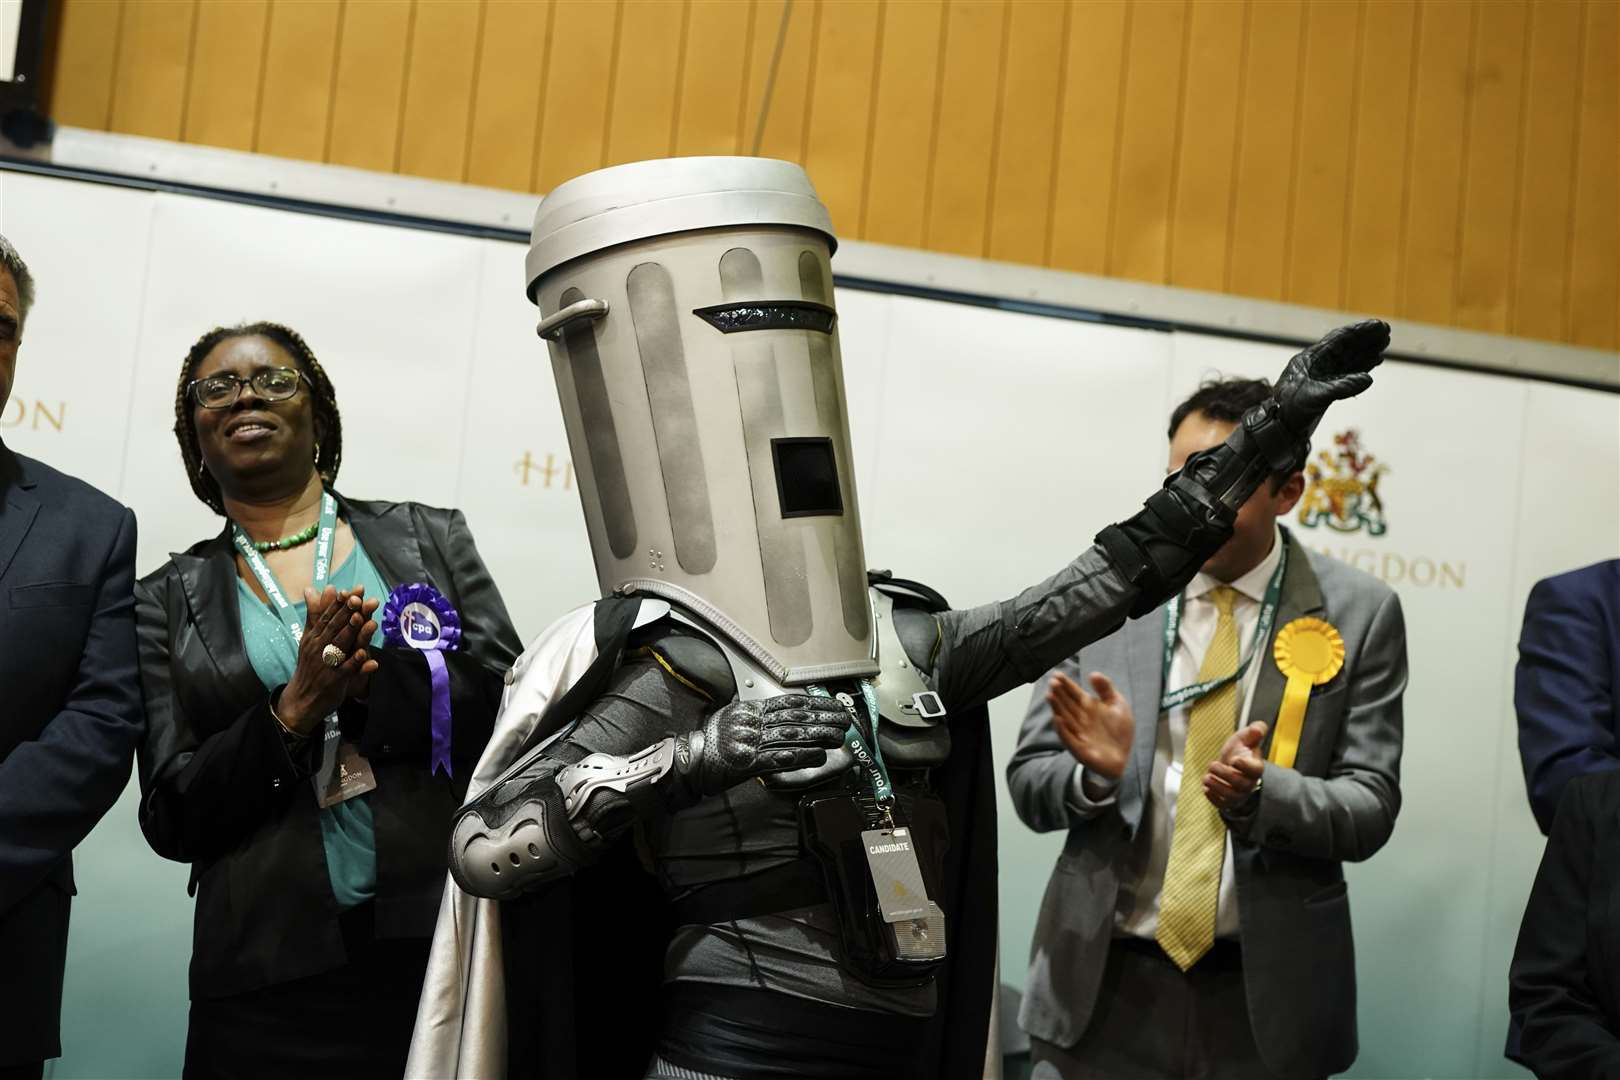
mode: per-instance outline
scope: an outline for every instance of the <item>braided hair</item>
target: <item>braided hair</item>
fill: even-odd
[[[215,328],[201,336],[187,354],[181,370],[175,398],[175,432],[191,488],[200,500],[220,515],[226,514],[219,484],[203,463],[188,389],[202,360],[221,343],[237,338],[259,336],[276,343],[292,357],[312,398],[316,444],[315,467],[326,485],[334,483],[340,465],[342,444],[341,421],[331,381],[302,336],[287,326],[272,322],[262,321]]]

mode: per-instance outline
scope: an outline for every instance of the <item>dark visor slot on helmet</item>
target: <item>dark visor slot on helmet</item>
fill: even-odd
[[[693,309],[693,313],[723,333],[769,330],[807,330],[830,335],[837,317],[835,311],[826,305],[805,301],[753,301]]]

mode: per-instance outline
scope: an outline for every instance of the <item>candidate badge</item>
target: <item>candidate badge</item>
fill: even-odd
[[[1331,624],[1321,619],[1306,617],[1289,622],[1276,635],[1273,651],[1275,662],[1287,681],[1281,705],[1277,715],[1269,760],[1282,767],[1292,767],[1297,751],[1312,688],[1329,682],[1343,668],[1345,649],[1342,638]]]
[[[448,671],[442,652],[458,648],[461,636],[459,616],[445,597],[428,583],[401,584],[389,594],[380,619],[385,642],[389,646],[410,648],[419,651],[429,666],[432,695],[431,711],[432,752],[429,774],[435,773],[442,767],[448,777],[451,773],[451,713]]]

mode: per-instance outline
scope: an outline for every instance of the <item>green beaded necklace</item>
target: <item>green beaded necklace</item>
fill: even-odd
[[[296,547],[310,541],[316,536],[318,529],[318,520],[300,531],[277,540],[269,541],[255,541],[254,546],[260,553],[276,550],[281,550]]]

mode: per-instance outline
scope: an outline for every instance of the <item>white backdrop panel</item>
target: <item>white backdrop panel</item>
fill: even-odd
[[[566,611],[597,598],[596,578],[546,344],[536,334],[537,312],[524,296],[523,246],[486,240],[481,251],[484,285],[477,307],[466,436],[460,451],[460,493],[454,504],[464,510],[482,554],[525,642]]]
[[[121,490],[127,459],[125,452],[136,346],[140,328],[153,202],[149,193],[7,173],[0,175],[0,231],[23,253],[37,284],[37,300],[26,326],[11,398],[0,414],[0,437],[19,452],[38,457],[115,495]]]
[[[900,299],[883,294],[838,289],[836,297],[840,343],[857,493],[863,516],[863,526],[869,528],[872,511],[867,494],[875,482],[875,460],[885,416],[884,396],[886,360],[890,350],[895,308]]]
[[[32,263],[41,287],[0,438],[121,496],[141,517],[140,571],[221,526],[188,490],[170,429],[178,366],[194,338],[213,325],[260,317],[286,322],[304,333],[334,380],[347,437],[340,488],[355,497],[412,498],[463,508],[524,638],[595,593],[592,566],[547,356],[521,286],[523,246],[13,174],[1,174],[0,226]],[[1300,528],[1301,538],[1391,581],[1405,602],[1412,662],[1403,813],[1389,848],[1350,874],[1356,917],[1363,1051],[1353,1076],[1516,1076],[1500,1057],[1506,956],[1540,847],[1518,777],[1509,694],[1514,644],[1524,597],[1534,579],[1620,550],[1620,401],[1616,396],[1390,363],[1369,395],[1335,411],[1317,444],[1351,426],[1390,471],[1380,484],[1390,528],[1382,537]],[[1167,412],[1208,371],[1274,376],[1291,350],[1193,335],[1141,331],[843,289],[838,298],[853,447],[870,564],[931,583],[961,606],[1003,599],[1062,565],[1106,523],[1132,511],[1163,476]],[[183,868],[152,856],[136,828],[134,787],[81,848],[58,1076],[176,1076],[184,1037],[190,920]],[[1021,987],[1036,907],[1062,838],[1028,833],[1001,792],[1002,977]],[[997,773],[1010,753],[1029,692],[1021,688],[992,704]]]

